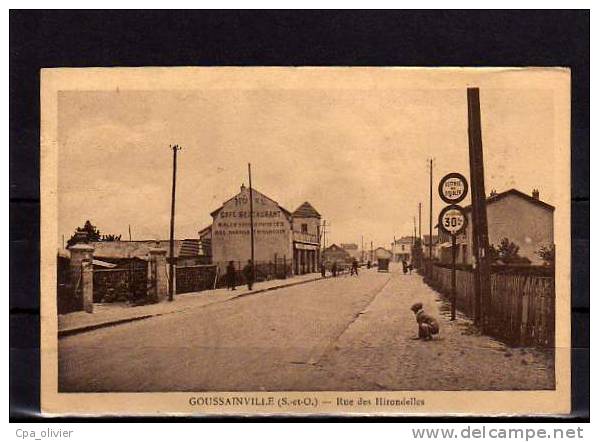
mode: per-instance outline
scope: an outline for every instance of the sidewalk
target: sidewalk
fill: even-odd
[[[164,301],[159,303],[140,306],[130,306],[124,303],[94,304],[94,312],[90,314],[82,311],[58,315],[58,336],[61,337],[93,330],[98,328],[180,312],[203,307],[213,304],[225,302],[241,297],[315,281],[323,278],[319,274],[314,273],[283,279],[272,280],[256,283],[253,290],[249,291],[246,285],[238,286],[236,291],[231,291],[224,288],[176,295],[172,302]]]

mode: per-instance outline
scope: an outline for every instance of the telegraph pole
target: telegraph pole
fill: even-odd
[[[250,228],[251,250],[251,254],[252,270],[254,267],[254,252],[255,254],[254,245],[254,235],[253,212],[253,192],[251,174],[251,165],[252,164],[248,163],[249,187],[250,209]]]
[[[365,261],[364,260],[364,238],[362,234],[361,239],[361,262]]]
[[[169,286],[168,301],[173,301],[174,295],[174,234],[175,212],[176,181],[177,153],[181,148],[178,144],[170,146],[173,151],[173,167],[172,188],[171,207],[170,228],[169,251],[170,260],[169,261]]]
[[[421,220],[421,214],[422,204],[420,201],[418,204],[418,237],[420,240],[422,239],[421,230],[422,225]]]
[[[413,245],[415,245],[416,241],[416,232],[417,234],[416,227],[416,218],[414,215],[413,218],[414,233],[413,240]]]
[[[128,228],[129,236],[129,240],[131,243],[132,239],[131,230],[131,226],[129,223]]]
[[[486,206],[486,197],[484,181],[484,169],[481,128],[479,88],[467,88],[468,112],[468,126],[470,174],[472,197],[473,241],[475,302],[475,322],[485,331],[486,325],[485,317],[488,307],[487,303],[490,295],[490,270],[488,252],[489,248]]]

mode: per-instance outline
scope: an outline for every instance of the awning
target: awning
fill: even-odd
[[[93,259],[92,262],[93,265],[96,266],[107,268],[113,268],[117,267],[117,265],[112,263],[110,263],[103,261],[95,259]]]
[[[317,250],[319,249],[319,245],[312,245],[295,242],[294,244],[294,248],[300,250]]]

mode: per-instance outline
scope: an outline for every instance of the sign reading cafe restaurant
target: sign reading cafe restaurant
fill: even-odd
[[[293,214],[281,206],[275,201],[253,188],[254,255],[256,264],[277,263],[285,262],[292,266],[293,273],[304,273],[317,271],[319,262],[319,235],[320,215],[306,202]],[[250,193],[248,188],[241,186],[240,192],[232,198],[224,202],[222,206],[211,213],[213,224],[199,232],[203,240],[210,239],[212,262],[220,267],[221,272],[225,270],[227,264],[230,260],[243,265],[251,257],[251,246]],[[298,216],[300,208],[305,209],[306,203],[312,210],[308,220]],[[302,210],[304,215],[309,213]]]

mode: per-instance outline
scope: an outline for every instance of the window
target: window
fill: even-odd
[[[308,231],[308,225],[306,223],[302,223],[304,224],[301,224],[301,232],[303,233],[307,233]]]

